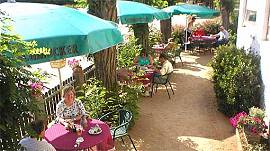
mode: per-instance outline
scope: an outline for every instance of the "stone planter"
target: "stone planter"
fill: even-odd
[[[245,128],[237,128],[236,131],[237,143],[238,141],[237,145],[238,145],[237,147],[238,151],[250,151],[252,149],[252,145],[250,144],[254,144],[254,142],[258,144],[259,144],[261,140],[261,136],[257,135],[255,135],[251,133],[246,130],[243,129]]]
[[[77,66],[73,68],[73,76],[76,81],[75,82],[75,86],[82,86],[84,82],[84,76],[83,71],[81,66]]]
[[[44,99],[43,95],[40,91],[40,93],[32,93],[32,97],[34,98],[34,105],[35,103],[40,111],[40,113],[36,113],[35,115],[36,119],[40,119],[44,121],[47,119],[47,116],[45,108]]]

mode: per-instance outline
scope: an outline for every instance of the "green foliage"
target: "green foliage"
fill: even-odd
[[[2,26],[1,26],[0,54],[0,105],[1,116],[0,117],[0,135],[2,139],[7,140],[1,143],[5,150],[15,150],[17,147],[17,140],[20,139],[20,131],[26,132],[26,127],[23,125],[18,125],[25,117],[29,117],[29,113],[39,113],[36,102],[32,101],[31,94],[31,88],[29,85],[30,81],[34,82],[38,79],[36,76],[26,69],[23,65],[26,65],[24,61],[24,56],[30,53],[35,47],[35,42],[27,42],[23,41],[18,35],[10,35],[12,27],[8,26],[11,20],[6,17],[4,13],[0,12],[0,19]]]
[[[162,36],[161,38],[162,33],[157,28],[153,26],[152,25],[149,29],[149,46],[153,46],[153,45],[161,43],[161,40]]]
[[[164,8],[168,6],[168,4],[167,0],[148,0],[147,3],[148,4],[152,6],[154,6],[158,8]]]
[[[138,116],[138,109],[139,111],[138,102],[139,96],[141,89],[138,85],[128,85],[119,87],[115,90],[111,91],[106,90],[106,88],[102,86],[101,82],[93,78],[89,79],[87,83],[83,85],[83,89],[77,92],[78,99],[82,100],[86,109],[89,113],[92,118],[98,118],[107,113],[111,112],[116,111],[122,108],[126,109],[132,112],[134,117],[133,122],[134,124],[134,118],[135,120]],[[107,119],[109,123],[115,125],[117,122],[117,116],[114,116],[108,119]]]
[[[234,44],[235,46],[237,38],[237,34],[235,33],[230,29],[228,30],[229,34],[229,44]]]
[[[258,106],[261,98],[262,87],[262,83],[260,75],[260,57],[253,54],[249,52],[247,53],[242,49],[237,49],[235,45],[229,45],[225,46],[221,46],[216,49],[217,52],[212,60],[211,65],[213,68],[213,75],[214,87],[217,99],[219,110],[225,114],[231,116],[241,111],[245,111],[247,112],[250,107],[254,106]]]
[[[74,4],[72,4],[72,7],[77,8],[86,8],[88,6],[87,1],[88,0],[74,0]]]
[[[124,44],[119,45],[118,49],[117,62],[117,66],[118,68],[131,67],[133,65],[133,61],[136,56],[139,55],[139,54],[141,50],[141,46],[136,44],[136,40],[134,36],[130,36],[127,42],[123,43]]]
[[[201,24],[203,28],[205,31],[205,33],[206,35],[215,34],[219,32],[219,28],[221,24],[220,23],[219,21],[215,19],[216,20],[207,20],[205,21]]]
[[[172,37],[174,42],[178,44],[183,44],[182,40],[184,37],[184,31],[185,27],[181,25],[175,25],[177,26],[173,26],[172,29]]]

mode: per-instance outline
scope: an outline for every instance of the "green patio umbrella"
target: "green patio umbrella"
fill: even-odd
[[[28,63],[33,64],[45,62],[87,54],[93,54],[103,49],[111,47],[123,41],[123,38],[115,23],[110,22],[77,10],[67,7],[49,4],[29,3],[0,3],[0,9],[6,12],[12,20],[11,24],[14,28],[14,33],[22,36],[23,40],[30,41],[36,41],[38,49],[45,47],[50,49],[51,51],[50,55],[35,55],[28,58]]]
[[[130,1],[126,1],[118,0],[117,3],[117,15],[119,19],[122,24],[128,24],[147,23],[152,22],[154,19],[161,20],[169,19],[171,17],[170,13],[168,13],[162,10],[142,3]]]
[[[211,18],[219,16],[219,11],[212,9],[208,8],[208,7],[196,5],[183,3],[178,5],[170,6],[169,7],[162,9],[165,10],[167,12],[174,14],[172,15],[186,14],[191,15],[195,15],[200,18]]]

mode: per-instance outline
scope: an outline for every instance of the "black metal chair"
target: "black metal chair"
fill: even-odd
[[[124,109],[120,109],[120,110],[114,112],[110,112],[106,114],[99,118],[99,120],[104,121],[107,117],[111,117],[115,115],[116,114],[118,114],[118,119],[119,123],[118,126],[110,128],[112,137],[113,137],[113,141],[114,140],[118,138],[122,138],[121,139],[124,145],[125,144],[123,138],[121,137],[128,136],[135,150],[137,151],[137,150],[132,140],[132,139],[128,133],[128,130],[129,124],[131,121],[133,117],[132,112],[129,111]]]
[[[171,77],[173,72],[169,73],[168,73],[164,75],[158,76],[159,77],[154,76],[152,83],[151,92],[151,97],[152,97],[154,89],[155,84],[156,85],[155,92],[157,92],[158,85],[164,85],[166,88],[167,93],[168,93],[169,98],[170,100],[170,95],[169,91],[167,87],[167,85],[168,83],[174,95],[174,91],[170,82]]]

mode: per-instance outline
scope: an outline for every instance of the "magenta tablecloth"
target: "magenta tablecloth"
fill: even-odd
[[[216,41],[216,37],[208,36],[193,36],[192,39],[192,41],[198,41],[211,42],[215,42]]]
[[[79,136],[75,133],[68,130],[66,130],[64,126],[60,124],[56,124],[46,130],[45,135],[45,139],[50,143],[57,149],[55,150],[76,150],[87,149],[96,145],[98,150],[105,151],[113,148],[115,146],[114,145],[110,131],[109,126],[103,122],[98,120],[92,119],[93,120],[88,120],[88,126],[82,133],[81,137],[83,137],[85,141],[81,143],[79,147],[76,148],[74,147],[76,140]],[[92,127],[96,125],[94,124],[98,124],[102,130],[102,133],[97,135],[89,135],[88,130]]]

